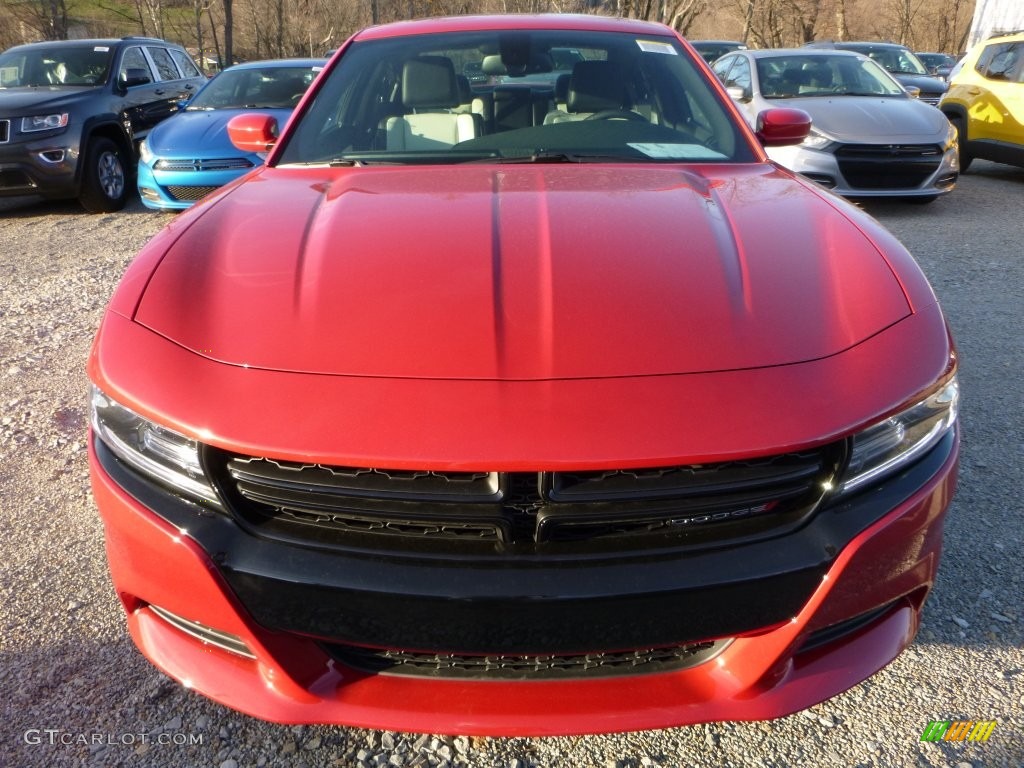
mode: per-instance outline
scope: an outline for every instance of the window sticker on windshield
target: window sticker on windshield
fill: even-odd
[[[725,155],[698,144],[654,143],[628,143],[629,147],[638,151],[649,157],[659,159],[676,159],[715,160],[726,159]]]
[[[637,40],[637,44],[642,51],[650,53],[655,53],[671,55],[678,55],[678,51],[669,43],[655,41]]]
[[[111,49],[107,46],[95,46],[94,48],[94,52],[107,52]]]

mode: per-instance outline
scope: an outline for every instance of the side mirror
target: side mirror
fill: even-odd
[[[253,113],[249,113],[235,116],[228,122],[227,129],[230,140],[235,147],[241,150],[249,152],[267,152],[275,145],[278,135],[278,127],[277,120],[268,115]]]
[[[921,91],[920,87],[908,85],[903,87],[912,98],[919,98]]]
[[[760,112],[757,116],[755,127],[755,134],[763,146],[786,146],[800,144],[809,134],[811,126],[811,118],[809,114],[802,110],[790,108],[774,108]]]
[[[145,84],[152,82],[148,71],[143,68],[128,68],[119,75],[118,83],[123,90],[134,86]]]
[[[729,96],[734,100],[744,102],[751,100],[751,94],[748,89],[735,85],[731,85],[726,88],[726,90]]]

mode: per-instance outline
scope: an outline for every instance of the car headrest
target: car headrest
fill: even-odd
[[[607,61],[583,61],[574,65],[570,81],[566,105],[569,112],[597,112],[605,110],[628,108],[628,90],[622,67],[616,63]]]
[[[423,56],[405,61],[402,74],[402,102],[407,108],[446,109],[460,104],[458,87],[453,62],[446,57],[436,56]]]

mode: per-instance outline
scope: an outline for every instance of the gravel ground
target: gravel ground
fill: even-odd
[[[0,535],[4,548],[0,610],[0,689],[3,693],[0,766],[308,766],[446,766],[528,768],[547,765],[628,768],[655,766],[1024,766],[1024,679],[1021,491],[1024,451],[1020,361],[1024,356],[1024,275],[1022,210],[1024,171],[978,161],[953,194],[929,206],[872,203],[867,208],[909,246],[931,278],[956,334],[962,355],[963,439],[961,486],[947,523],[944,562],[916,643],[874,678],[813,709],[772,722],[732,723],[578,738],[466,738],[327,727],[291,727],[268,724],[234,713],[178,686],[151,667],[129,642],[106,570],[101,527],[89,492],[85,444],[85,363],[92,335],[111,291],[134,252],[172,216],[147,212],[137,202],[119,214],[88,216],[72,204],[0,200]],[[998,720],[987,743],[922,743],[919,737],[930,719]]]

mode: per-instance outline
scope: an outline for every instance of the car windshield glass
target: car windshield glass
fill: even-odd
[[[0,88],[52,86],[93,86],[105,83],[109,75],[112,51],[109,45],[69,45],[48,47],[12,49],[0,55]]]
[[[761,95],[767,99],[778,99],[844,95],[859,96],[890,96],[907,97],[906,93],[894,79],[873,61],[852,56],[823,54],[810,56],[811,55],[774,56],[756,59]]]
[[[262,108],[293,108],[321,68],[268,66],[256,68],[232,69],[222,72],[203,87],[189,103],[187,110],[204,110]]]
[[[346,51],[293,130],[286,138],[279,164],[327,164],[505,162],[722,162],[754,160],[754,154],[716,92],[676,37],[570,30],[505,30],[409,36],[356,42]]]
[[[941,67],[950,67],[955,63],[952,57],[942,54],[925,53],[921,54],[917,54],[918,59],[928,67],[936,68]]]
[[[894,47],[888,48],[867,47],[863,49],[850,48],[866,55],[890,72],[901,74],[928,75],[927,69],[911,51]]]

